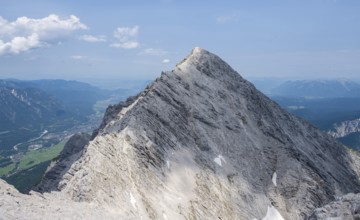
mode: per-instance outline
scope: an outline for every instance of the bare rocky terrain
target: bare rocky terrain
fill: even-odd
[[[357,197],[356,193],[360,191],[359,170],[360,158],[330,136],[322,132],[307,122],[288,113],[259,91],[216,55],[200,48],[196,48],[171,71],[162,73],[160,77],[137,96],[108,108],[103,123],[83,150],[77,152],[79,157],[52,187],[51,193],[40,185],[37,192],[26,195],[21,194],[5,183],[0,181],[0,216],[5,219],[163,219],[289,219],[293,220],[315,218],[318,208],[335,203],[337,198]],[[332,206],[334,210],[341,206]]]
[[[353,133],[360,132],[360,118],[357,119],[344,121],[338,124],[334,124],[334,126],[333,130],[329,131],[328,133],[333,136],[337,138],[346,136]]]
[[[360,195],[358,194],[348,194],[344,196],[339,198],[338,198],[334,201],[328,204],[323,207],[315,209],[314,213],[313,213],[309,219],[310,220],[324,220],[331,219],[354,220],[359,220],[360,218]]]

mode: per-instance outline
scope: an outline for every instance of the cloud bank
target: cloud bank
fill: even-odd
[[[80,19],[74,15],[72,15],[67,18],[61,18],[57,15],[51,14],[48,16],[40,19],[36,19],[25,17],[19,17],[14,21],[10,22],[0,16],[0,55],[9,54],[17,54],[32,49],[41,47],[55,43],[67,37],[76,30],[88,29],[86,25],[80,22]]]
[[[137,26],[133,26],[135,27],[118,27],[114,32],[114,36],[116,39],[118,41],[110,45],[112,47],[116,48],[129,49],[133,49],[139,47],[139,43],[136,39],[139,32],[139,27]]]

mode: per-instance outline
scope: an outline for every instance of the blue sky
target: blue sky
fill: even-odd
[[[124,1],[106,0],[102,1],[68,0],[13,0],[0,2],[0,78],[38,79],[43,78],[59,78],[83,80],[88,81],[134,79],[153,79],[159,75],[162,70],[170,70],[197,45],[219,55],[245,77],[330,78],[360,78],[360,0],[236,0],[231,1],[199,0],[140,0]]]

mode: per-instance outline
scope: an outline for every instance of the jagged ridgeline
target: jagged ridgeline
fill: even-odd
[[[0,212],[4,218],[33,219],[43,218],[98,219],[278,219],[325,219],[333,216],[332,211],[341,217],[347,215],[350,219],[356,217],[357,195],[350,194],[340,199],[335,198],[351,193],[358,193],[360,189],[359,174],[360,160],[357,154],[349,151],[333,138],[306,122],[288,113],[260,92],[216,55],[200,48],[196,48],[171,71],[164,73],[141,93],[126,102],[109,108],[100,127],[94,134],[93,139],[80,150],[76,150],[76,160],[62,160],[71,163],[66,165],[66,172],[58,172],[60,178],[48,178],[31,195],[20,194],[5,182],[0,184]],[[315,209],[327,205],[332,208]],[[341,205],[343,201],[351,205]],[[41,194],[44,190],[52,192]]]

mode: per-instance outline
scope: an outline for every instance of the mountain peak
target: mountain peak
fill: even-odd
[[[206,50],[203,49],[199,47],[196,47],[192,49],[191,53],[187,56],[175,66],[180,67],[185,67],[189,65],[198,65],[201,63],[198,61],[209,59],[209,56],[214,54],[212,54]]]
[[[243,78],[229,65],[226,62],[216,55],[206,50],[199,47],[195,47],[187,57],[177,64],[174,73],[180,76],[189,75],[196,80],[203,80],[197,77],[204,78],[204,75],[211,78],[223,81],[227,81],[230,82],[236,79],[238,80]]]
[[[206,53],[210,53],[208,51],[204,49],[199,47],[195,47],[195,49],[194,47],[191,53],[192,54],[197,54]]]
[[[206,50],[202,48],[198,47],[194,47],[191,51],[191,53],[184,59],[194,59],[204,56],[215,55]]]

